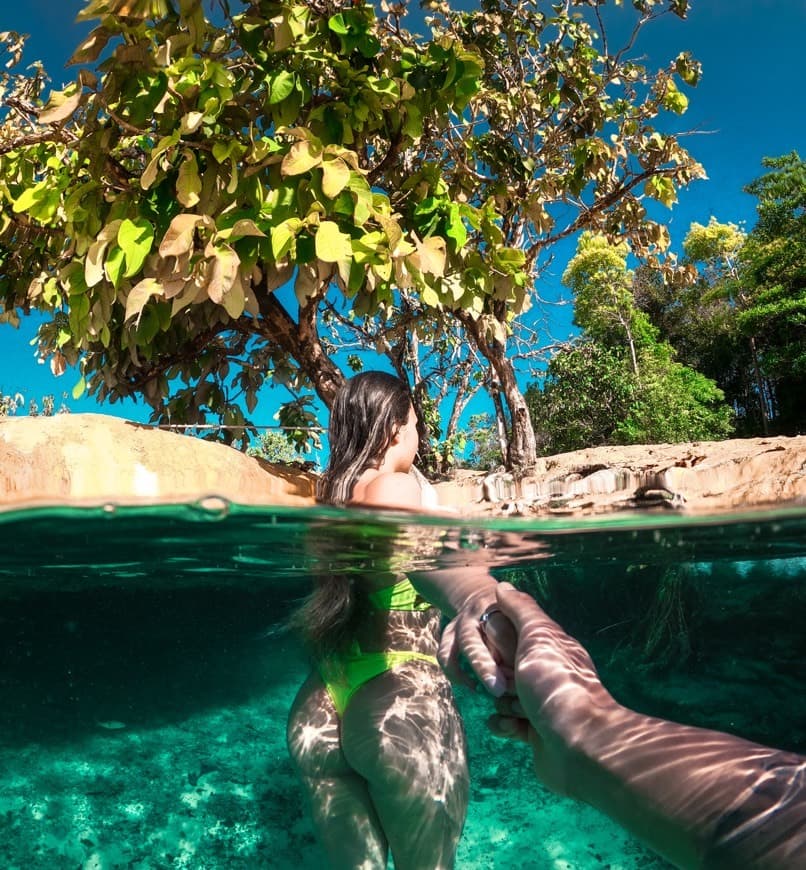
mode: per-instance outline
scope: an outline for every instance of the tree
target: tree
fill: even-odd
[[[493,470],[503,464],[503,455],[495,421],[489,414],[475,414],[470,417],[467,427],[461,432],[462,448],[472,444],[469,457],[461,463],[465,467],[487,471]]]
[[[591,338],[608,346],[626,345],[629,351],[633,374],[640,377],[638,358],[639,348],[652,340],[654,331],[646,316],[635,304],[632,288],[633,273],[627,269],[628,245],[624,243],[611,244],[605,236],[583,233],[579,240],[576,253],[565,272],[562,281],[574,291],[575,322]]]
[[[67,394],[63,395],[63,400],[58,409],[56,409],[55,398],[51,393],[41,398],[41,408],[35,399],[31,399],[28,404],[28,416],[52,416],[57,413],[61,414],[71,412],[64,400]],[[25,405],[25,398],[21,393],[5,394],[0,391],[0,418],[16,415],[17,411]]]
[[[283,433],[276,431],[268,431],[261,434],[256,443],[249,447],[247,453],[252,456],[259,457],[271,463],[287,465],[306,462],[304,457],[295,446]]]
[[[5,74],[5,104],[10,110],[0,134],[2,292],[7,321],[33,306],[53,316],[39,331],[40,354],[55,358],[56,369],[79,363],[83,375],[76,388],[113,401],[125,395],[141,395],[154,407],[154,419],[201,421],[209,411],[233,426],[245,422],[241,404],[252,411],[266,374],[295,390],[310,383],[327,405],[344,377],[322,346],[319,315],[330,293],[357,317],[384,316],[405,296],[438,319],[447,299],[480,311],[499,283],[525,284],[517,254],[500,245],[494,206],[453,202],[437,165],[423,160],[401,180],[401,152],[416,154],[423,136],[437,137],[460,114],[479,87],[479,59],[455,40],[420,44],[401,28],[397,13],[379,21],[370,6],[253,2],[236,15],[224,3],[217,16],[205,17],[200,0],[155,3],[91,0],[81,17],[102,19],[71,60],[79,64],[98,62],[95,72],[81,68],[74,83],[42,100],[46,76],[38,66],[33,75]],[[471,287],[462,286],[467,258],[495,245],[496,270],[485,269]],[[21,57],[22,39],[11,33],[5,39],[13,62]],[[276,290],[293,281],[293,299],[284,301]]]
[[[671,206],[678,187],[703,175],[702,169],[680,145],[677,136],[663,134],[655,128],[656,118],[665,112],[684,113],[688,102],[678,85],[696,85],[700,67],[687,52],[679,54],[667,68],[652,74],[630,57],[641,29],[669,11],[684,18],[689,4],[636,0],[634,27],[625,45],[614,48],[608,38],[605,3],[586,0],[549,3],[487,0],[478,12],[452,12],[440,3],[442,32],[475,47],[483,61],[483,84],[463,123],[455,125],[434,154],[444,167],[457,198],[492,200],[503,217],[500,240],[525,254],[523,266],[534,284],[555,243],[586,229],[630,239],[635,250],[643,254],[661,250],[669,243],[665,228],[648,219],[642,201],[646,196]],[[506,457],[510,466],[528,465],[535,455],[536,444],[527,408],[506,351],[514,307],[520,307],[523,289],[502,286],[477,320],[461,309],[456,312],[482,354],[488,359],[509,410],[510,438]]]
[[[541,387],[536,381],[527,388],[526,396],[531,414],[541,434],[539,447],[542,454],[550,455],[613,443],[618,423],[628,418],[635,387],[634,374],[624,353],[592,340],[577,340],[554,355],[550,361]]]
[[[707,289],[703,293],[705,299],[721,298],[731,311],[740,310],[748,303],[747,289],[740,274],[739,257],[747,236],[734,224],[722,224],[712,217],[707,227],[693,222],[683,244],[685,256],[689,263],[699,264],[701,269],[699,276]],[[769,433],[770,402],[769,389],[762,376],[755,336],[751,334],[746,338],[752,367],[752,375],[755,386],[755,401],[760,416],[763,434]]]
[[[543,450],[551,453],[610,443],[633,444],[724,438],[732,431],[732,412],[723,402],[724,395],[712,380],[675,360],[673,347],[662,340],[646,314],[637,307],[633,294],[635,274],[627,268],[628,245],[609,243],[604,237],[584,234],[562,280],[575,290],[575,322],[584,330],[581,337],[551,359],[541,391],[535,383],[527,391],[531,411],[544,428]]]
[[[735,225],[711,219],[707,226],[693,223],[684,241],[685,266],[679,283],[665,283],[658,272],[646,268],[642,273],[637,298],[640,307],[674,347],[680,360],[716,380],[736,412],[738,430],[745,435],[776,433],[791,434],[804,431],[806,416],[801,399],[806,385],[806,205],[806,168],[796,152],[776,158],[764,158],[763,165],[771,170],[744,189],[758,197],[758,221],[748,234]]]
[[[760,368],[769,387],[775,430],[783,434],[796,434],[806,432],[806,411],[803,400],[806,389],[806,165],[795,151],[780,157],[762,159],[763,166],[771,170],[748,185],[745,190],[758,198],[758,219],[740,252],[743,282],[747,288],[747,296],[736,317],[739,330],[757,343]]]
[[[344,377],[322,340],[322,314],[329,307],[395,328],[394,313],[407,308],[435,331],[455,317],[489,367],[488,382],[502,393],[509,413],[509,465],[527,466],[535,457],[534,434],[507,345],[514,322],[529,307],[541,260],[555,242],[586,228],[627,236],[640,251],[661,250],[668,240],[663,228],[645,217],[644,196],[672,204],[676,188],[703,174],[675,137],[654,128],[659,114],[684,112],[687,101],[678,85],[696,85],[700,67],[685,52],[654,74],[630,58],[639,30],[663,14],[686,15],[686,0],[634,0],[635,27],[625,46],[613,51],[606,39],[603,2],[486,0],[480,10],[459,13],[440,3],[423,40],[404,30],[405,6],[383,4],[380,18],[371,6],[298,0],[248,0],[234,13],[225,0],[207,17],[200,0],[89,0],[81,17],[101,22],[72,56],[79,69],[72,84],[45,97],[45,72],[14,73],[24,43],[15,33],[4,36],[12,67],[2,78],[5,115],[0,133],[0,293],[8,322],[33,307],[51,315],[39,331],[39,349],[58,369],[77,364],[82,372],[74,394],[87,390],[101,400],[141,394],[154,410],[153,419],[203,423],[208,412],[237,427],[254,408],[266,375],[301,394],[310,384],[327,405]]]

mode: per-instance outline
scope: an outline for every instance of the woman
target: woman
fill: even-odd
[[[389,557],[379,572],[324,575],[297,617],[317,665],[295,699],[288,722],[288,745],[310,801],[316,830],[334,868],[386,868],[389,849],[397,870],[433,870],[452,867],[467,808],[468,778],[464,733],[449,684],[437,661],[440,611],[424,600],[406,577],[396,572]],[[333,404],[329,429],[330,461],[319,483],[318,498],[326,504],[420,510],[425,506],[423,485],[412,471],[418,444],[417,422],[406,385],[392,375],[368,371],[349,380]],[[453,584],[450,572],[438,572],[422,589],[451,615],[473,598],[472,621],[495,596],[493,579],[484,570]]]

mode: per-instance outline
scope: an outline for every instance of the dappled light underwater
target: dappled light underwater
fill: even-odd
[[[660,514],[585,522],[409,519],[324,508],[298,510],[248,508],[212,501],[203,505],[76,509],[42,508],[0,514],[5,546],[0,578],[0,866],[10,868],[321,868],[327,865],[286,746],[286,719],[310,666],[286,620],[309,590],[312,571],[372,572],[391,550],[401,569],[443,567],[476,558],[531,595],[591,653],[605,685],[620,702],[642,713],[735,734],[768,746],[806,754],[806,511],[798,508],[757,515],[688,518]],[[527,747],[494,738],[484,725],[493,705],[483,692],[455,687],[469,758],[469,811],[457,854],[457,867],[478,870],[537,868],[664,868],[666,863],[595,810],[547,791],[534,777]],[[400,668],[401,691],[377,739],[393,741],[401,728],[417,727],[416,692],[406,689],[411,663]],[[429,776],[429,758],[413,756],[400,782]],[[327,732],[335,723],[312,715],[309,726]]]

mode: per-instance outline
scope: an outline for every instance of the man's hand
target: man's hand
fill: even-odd
[[[497,588],[497,607],[511,621],[517,636],[517,650],[515,658],[515,689],[518,697],[500,697],[496,705],[498,712],[488,723],[495,734],[527,741],[533,748],[535,772],[548,788],[562,794],[573,795],[573,779],[570,769],[577,760],[577,750],[587,729],[606,715],[618,710],[618,706],[601,684],[592,660],[584,648],[547,615],[531,597],[502,582]]]

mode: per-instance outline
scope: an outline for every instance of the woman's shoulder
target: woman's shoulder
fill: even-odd
[[[422,491],[416,478],[406,472],[383,472],[374,476],[361,487],[359,493],[353,492],[358,497],[353,499],[353,503],[385,507],[393,509],[418,509],[422,507]]]

